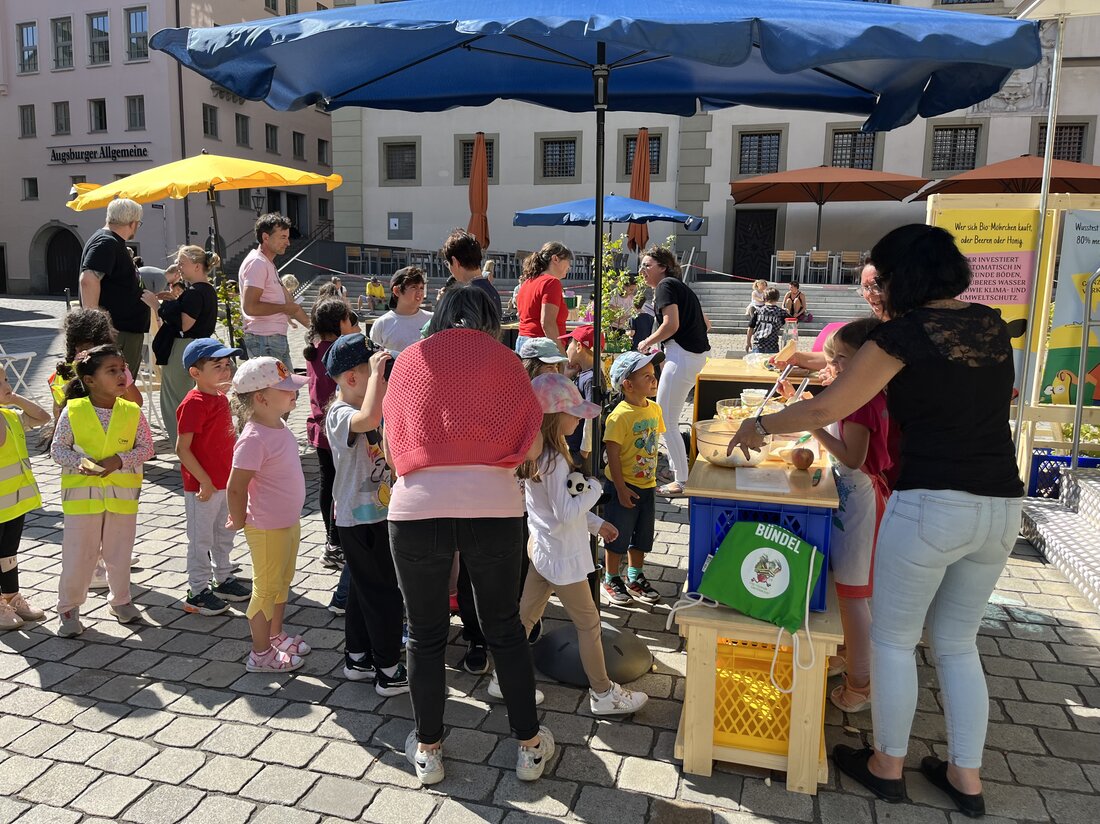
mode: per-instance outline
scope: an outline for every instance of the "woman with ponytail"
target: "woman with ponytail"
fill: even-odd
[[[194,245],[185,245],[178,248],[176,263],[179,267],[182,278],[189,286],[178,299],[163,302],[159,312],[165,323],[153,344],[158,363],[162,365],[160,397],[161,415],[170,441],[174,448],[177,435],[177,410],[184,397],[193,387],[193,381],[183,363],[183,351],[192,339],[212,337],[217,319],[217,294],[209,278],[222,263],[219,256]],[[171,340],[169,349],[166,338]]]
[[[561,339],[565,336],[568,313],[561,282],[567,275],[573,259],[573,253],[559,241],[545,243],[539,251],[531,254],[524,260],[516,302],[519,318],[519,333],[516,344],[517,353],[528,338],[546,337],[555,341],[564,353],[564,346]]]

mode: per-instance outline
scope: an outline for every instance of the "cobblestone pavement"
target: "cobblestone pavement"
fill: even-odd
[[[55,602],[62,526],[57,469],[40,448],[31,450],[46,507],[28,518],[20,555],[21,583],[33,602],[49,611],[46,622],[0,634],[0,822],[132,821],[153,824],[183,821],[277,823],[363,821],[395,824],[546,821],[684,824],[770,822],[959,824],[963,819],[916,771],[922,755],[945,752],[945,738],[935,674],[920,651],[920,701],[906,776],[911,803],[894,806],[877,802],[834,772],[816,797],[786,793],[782,775],[719,765],[709,780],[683,775],[671,752],[684,689],[684,644],[664,627],[667,605],[684,581],[688,535],[686,506],[661,505],[651,579],[666,599],[655,608],[604,608],[605,619],[632,628],[654,651],[655,669],[634,684],[653,698],[631,723],[597,721],[589,714],[582,690],[544,682],[543,715],[561,745],[543,779],[529,786],[515,781],[514,750],[502,705],[486,695],[487,681],[455,669],[463,649],[456,637],[448,651],[447,779],[432,790],[420,789],[400,750],[412,723],[408,696],[382,700],[366,685],[342,678],[342,619],[324,610],[337,577],[319,564],[323,538],[315,506],[318,471],[313,453],[303,446],[302,457],[311,494],[287,621],[315,647],[301,673],[278,677],[244,673],[248,628],[240,612],[207,618],[184,613],[184,521],[178,465],[163,441],[146,469],[133,580],[135,601],[147,615],[146,626],[120,626],[108,614],[103,594],[94,592],[86,606],[88,630],[77,639],[56,638]],[[1022,544],[1003,574],[979,639],[989,683],[991,720],[984,771],[990,821],[1042,821],[1095,824],[1100,816],[1100,618],[1065,579]],[[46,301],[1,299],[0,340],[9,348],[30,333],[39,352],[32,379],[39,398],[60,343],[49,336],[64,305]],[[826,719],[828,744],[854,742],[870,729],[870,712],[845,717],[830,706]],[[249,555],[241,538],[235,556],[248,575]],[[558,606],[550,607],[551,625],[564,618]],[[304,433],[301,407],[290,423]]]

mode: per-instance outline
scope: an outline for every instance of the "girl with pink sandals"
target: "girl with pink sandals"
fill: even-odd
[[[295,407],[297,393],[307,382],[307,378],[292,375],[282,362],[273,357],[260,357],[247,360],[234,375],[231,403],[242,426],[234,451],[232,468],[227,487],[230,530],[244,530],[252,558],[254,579],[251,599],[246,610],[253,642],[245,667],[251,672],[287,672],[300,668],[311,649],[300,636],[290,636],[283,630],[283,619],[300,539],[300,517],[305,498],[305,484],[296,439],[283,418]]]

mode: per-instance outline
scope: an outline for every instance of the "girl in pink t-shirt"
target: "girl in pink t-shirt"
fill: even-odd
[[[814,430],[813,435],[831,455],[840,504],[831,523],[830,564],[833,570],[845,639],[844,654],[830,660],[830,674],[844,673],[844,682],[829,693],[832,703],[846,712],[858,712],[870,706],[870,641],[872,578],[876,535],[888,495],[884,472],[891,464],[887,448],[888,424],[885,395],[881,393],[843,420],[824,429]],[[875,318],[867,318],[843,325],[826,342],[824,348],[828,364],[840,374],[879,321]]]
[[[283,418],[295,407],[297,393],[308,380],[291,374],[284,364],[273,357],[260,357],[247,360],[234,375],[231,401],[242,427],[234,449],[233,462],[227,488],[229,514],[228,529],[244,529],[253,564],[253,590],[246,612],[252,636],[252,650],[245,665],[249,672],[286,672],[299,668],[310,648],[300,636],[288,636],[283,629],[283,617],[300,541],[300,517],[305,498],[305,483],[296,440]]]

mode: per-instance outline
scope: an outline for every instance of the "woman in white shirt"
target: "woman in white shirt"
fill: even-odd
[[[390,310],[373,323],[370,330],[370,339],[380,347],[395,355],[421,339],[423,328],[433,314],[420,308],[425,296],[426,284],[424,271],[417,266],[409,266],[398,270],[391,278],[389,304]]]

